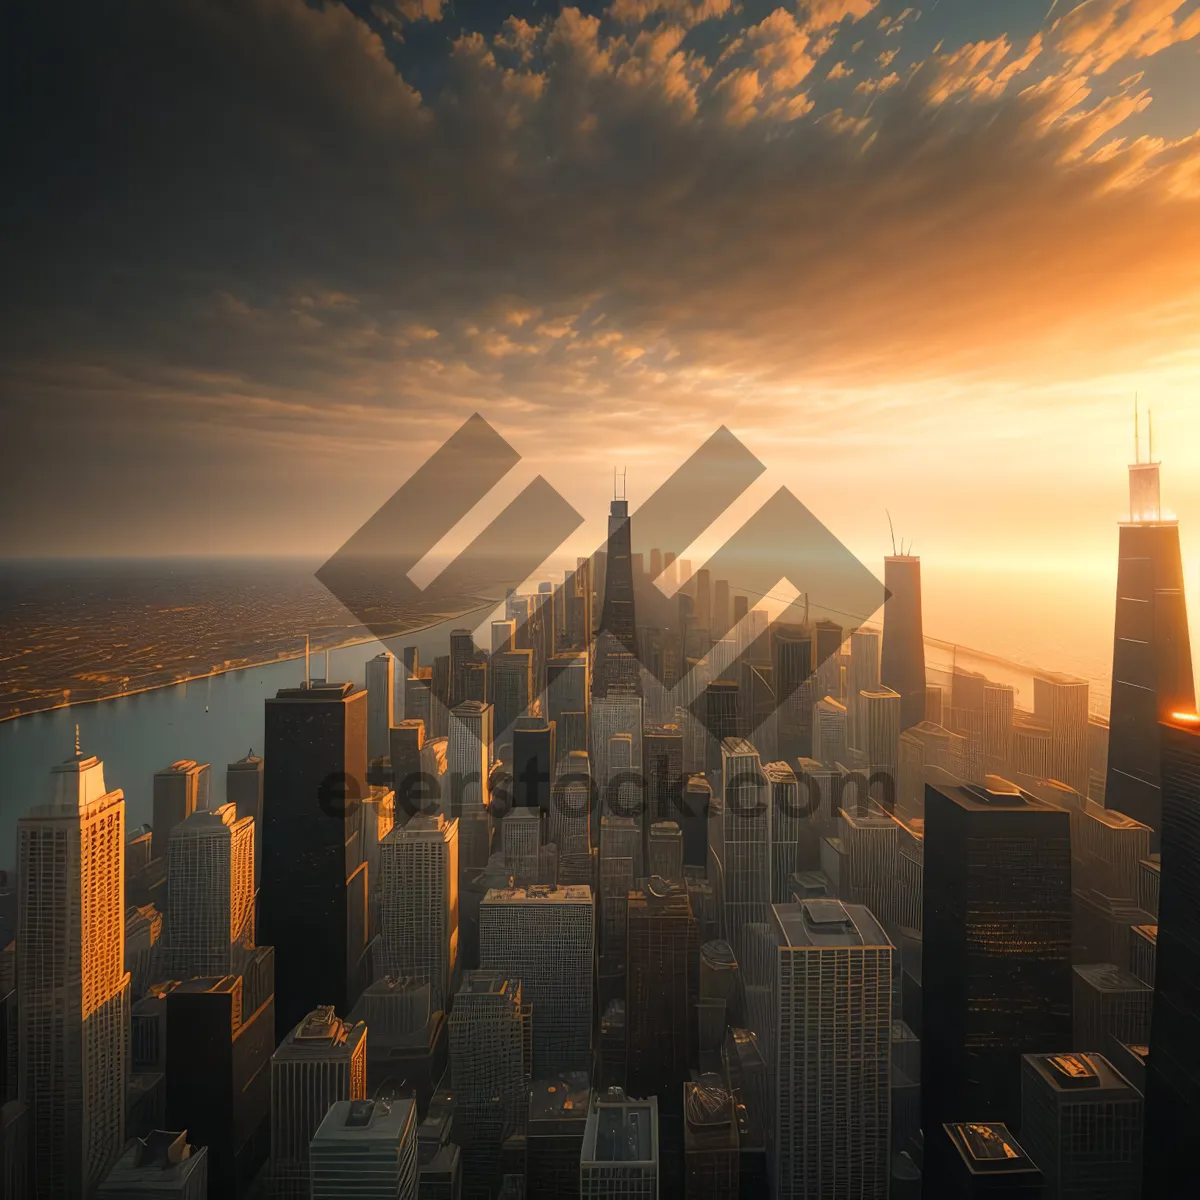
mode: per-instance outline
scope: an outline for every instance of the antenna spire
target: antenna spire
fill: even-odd
[[[305,665],[303,686],[308,687],[311,679],[310,668],[310,641],[309,634],[305,633]]]
[[[80,728],[78,723],[76,723],[74,728],[75,736],[75,755],[77,758],[81,756],[80,735]]]
[[[1154,463],[1153,438],[1152,409],[1148,409],[1148,427],[1149,449],[1149,462]]]
[[[1135,425],[1135,464],[1140,463],[1140,427],[1138,408],[1138,395],[1135,391],[1135,403],[1134,407]]]
[[[885,512],[888,518],[893,554],[893,556],[896,556],[896,544],[893,524],[890,515],[890,511],[885,508]]]
[[[329,683],[331,679],[330,672],[330,650],[328,646],[325,651],[325,682]]]

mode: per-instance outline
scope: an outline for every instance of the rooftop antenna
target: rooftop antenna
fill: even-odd
[[[1153,443],[1152,409],[1148,409],[1148,427],[1149,449],[1149,457],[1148,462],[1154,463]]]
[[[311,679],[310,666],[310,638],[306,632],[305,639],[305,660],[304,681],[303,686],[308,687]]]
[[[327,647],[325,651],[325,682],[329,683],[331,679],[330,672],[330,649]]]
[[[77,722],[74,727],[75,731],[75,755],[77,758],[81,756],[80,737],[80,727]]]
[[[1140,436],[1138,406],[1138,395],[1135,391],[1135,464],[1140,463]]]
[[[620,478],[620,482],[618,486],[618,471],[614,466],[614,499],[618,500],[627,499],[626,482],[626,478],[627,468],[622,468],[619,474]]]
[[[896,545],[893,522],[890,516],[890,511],[885,508],[889,523],[889,529],[891,537],[893,557],[897,556]]]

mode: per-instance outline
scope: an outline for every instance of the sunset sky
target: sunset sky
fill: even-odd
[[[540,472],[590,520],[580,545],[600,534],[614,466],[626,466],[634,505],[721,422],[868,563],[889,549],[885,508],[928,563],[1111,570],[1132,445],[1132,397],[1152,409],[1167,506],[1180,515],[1190,578],[1200,575],[1200,4],[1195,0],[939,0],[916,7],[889,0],[623,0],[580,6],[445,1],[116,0],[27,7],[0,49],[9,143],[0,218],[3,263],[0,388],[5,413],[0,554],[330,554],[471,412],[480,411],[523,454],[520,483]]]

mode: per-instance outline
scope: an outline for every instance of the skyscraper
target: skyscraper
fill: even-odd
[[[534,696],[533,651],[527,648],[520,648],[493,655],[489,665],[494,709],[493,722],[494,749],[498,755],[502,746],[511,746],[514,727],[518,718],[528,713],[531,700]]]
[[[885,558],[885,585],[888,595],[885,605],[880,667],[880,679],[883,685],[901,695],[900,732],[925,720],[926,700],[926,683],[920,565],[920,557],[894,554]]]
[[[449,717],[448,757],[452,794],[449,815],[454,817],[486,811],[489,800],[489,779],[493,740],[493,706],[475,701],[465,701],[454,708]]]
[[[368,702],[367,755],[369,762],[389,754],[389,731],[395,719],[394,698],[394,655],[385,650],[366,663],[365,677]]]
[[[366,772],[367,693],[348,683],[305,683],[302,687],[283,689],[266,702],[262,878],[259,903],[260,941],[276,948],[276,1035],[281,1038],[318,1004],[331,1002],[348,1012],[360,992],[368,925],[368,879],[360,853],[361,800],[367,791]]]
[[[162,1003],[165,1013],[164,1059],[166,1120],[171,1128],[188,1127],[197,1143],[208,1147],[210,1180],[213,1196],[236,1196],[246,1189],[261,1168],[269,1150],[270,1060],[275,1044],[273,997],[269,987],[248,990],[244,975],[189,979],[170,989]]]
[[[587,1070],[591,1055],[593,975],[593,901],[591,889],[583,885],[554,888],[547,887],[495,889],[488,892],[480,908],[480,968],[522,980],[523,1000],[533,1006],[533,1069],[538,1077],[564,1070]]]
[[[698,951],[697,929],[685,886],[652,876],[628,896],[626,999],[627,1085],[632,1095],[657,1095],[669,1110],[678,1112],[695,1031],[695,1007],[698,996],[695,969]]]
[[[580,1161],[580,1195],[583,1200],[624,1200],[631,1197],[640,1200],[659,1200],[659,1124],[657,1099],[652,1096],[647,1099],[630,1099],[620,1088],[611,1088],[606,1091],[593,1093],[586,1123]]]
[[[235,970],[234,948],[254,944],[253,908],[254,896],[253,866],[255,830],[252,818],[238,818],[235,804],[227,803],[216,810],[199,810],[173,829],[168,846],[167,902],[163,950],[163,977],[182,979],[198,976],[223,976]]]
[[[381,1098],[337,1101],[330,1108],[314,1134],[309,1151],[311,1200],[418,1200],[417,1105],[413,1099]]]
[[[449,670],[450,676],[449,708],[454,709],[466,699],[466,667],[476,661],[476,650],[472,631],[467,628],[460,628],[452,631],[449,638],[450,654]]]
[[[816,681],[813,675],[813,647],[811,634],[806,629],[793,626],[772,627],[771,649],[772,653],[771,681],[778,710],[778,753],[781,758],[788,759],[810,755],[812,751],[812,726]]]
[[[847,707],[838,701],[827,695],[814,706],[812,759],[829,767],[847,760]]]
[[[720,860],[721,879],[722,931],[740,957],[742,952],[742,933],[747,924],[767,920],[771,882],[769,847],[770,790],[756,751],[749,741],[741,738],[726,738],[722,744],[722,805],[718,836],[709,845]]]
[[[1185,602],[1178,522],[1162,516],[1159,498],[1159,463],[1139,461],[1130,466],[1130,519],[1120,527],[1108,761],[1104,803],[1159,832],[1162,803],[1159,722],[1176,712],[1195,712],[1196,702]]]
[[[464,1149],[464,1168],[470,1193],[490,1195],[489,1187],[504,1139],[516,1131],[526,1108],[531,1063],[527,1062],[529,1007],[522,1004],[522,982],[493,971],[467,971],[456,995],[449,1023],[451,1084],[454,1090],[456,1132]]]
[[[190,760],[179,760],[154,775],[152,826],[153,830],[152,857],[165,857],[169,836],[173,828],[197,810],[207,808],[209,789],[209,766]]]
[[[31,1192],[41,1200],[75,1200],[94,1191],[124,1148],[126,1079],[130,1015],[129,977],[124,965],[124,802],[122,790],[106,791],[102,761],[76,749],[75,756],[52,769],[49,799],[18,821],[18,862],[17,1003],[19,1023],[19,1097],[26,1105]]]
[[[958,1119],[1019,1123],[1020,1055],[1057,1052],[1071,1046],[1071,949],[1070,842],[1068,813],[1039,801],[1002,780],[989,778],[987,786],[961,785],[936,770],[925,793],[922,989],[922,1127],[928,1131]],[[943,1143],[938,1138],[926,1143],[927,1153],[937,1155]],[[941,1180],[941,1167],[933,1168],[926,1177]]]
[[[1136,1200],[1141,1195],[1143,1099],[1136,1089],[1099,1053],[1023,1055],[1022,1080],[1021,1138],[1023,1147],[1044,1174],[1046,1200]]]
[[[513,798],[513,806],[535,808],[544,814],[549,814],[551,787],[557,770],[556,725],[539,717],[518,718],[513,734]]]
[[[614,499],[610,506],[602,611],[596,639],[592,687],[594,697],[606,697],[614,684],[637,686],[636,670],[630,675],[629,658],[636,660],[637,642],[634,606],[634,587],[631,558],[629,509],[627,499]]]
[[[1161,871],[1158,916],[1158,943],[1149,1055],[1146,1071],[1146,1129],[1144,1185],[1147,1198],[1166,1194],[1186,1175],[1190,1140],[1200,1121],[1200,721],[1194,708],[1167,718],[1161,729],[1162,768]]]
[[[380,845],[380,927],[384,965],[389,974],[429,983],[434,1008],[448,1008],[458,960],[459,916],[458,822],[439,815],[413,817],[405,826],[394,828]]]
[[[879,631],[869,629],[857,629],[850,635],[851,655],[847,675],[848,742],[851,747],[865,749],[862,741],[864,734],[860,726],[860,695],[864,692],[878,692],[880,688],[880,668],[881,640]]]
[[[1049,775],[1086,797],[1089,783],[1088,754],[1089,686],[1086,680],[1051,672],[1044,672],[1034,677],[1034,716],[1049,729],[1052,747]]]
[[[332,1006],[320,1006],[308,1014],[285,1038],[271,1058],[271,1195],[274,1200],[311,1200],[310,1143],[335,1102],[358,1101],[366,1099],[366,1049],[367,1027],[362,1023],[351,1025],[337,1017]]]
[[[859,749],[866,755],[866,764],[871,772],[882,771],[895,781],[897,775],[900,729],[902,713],[902,698],[893,690],[884,688],[872,691],[863,690],[858,696]]]
[[[261,845],[264,774],[262,758],[254,756],[252,748],[245,757],[228,765],[226,776],[226,802],[235,804],[238,820],[250,816],[254,822],[254,882],[257,889],[261,876]]]
[[[832,1196],[884,1198],[888,1195],[892,1010],[892,945],[867,908],[819,899],[772,907],[776,952],[773,975],[773,1023],[768,1046],[775,1089],[774,1196],[781,1200],[821,1200]]]

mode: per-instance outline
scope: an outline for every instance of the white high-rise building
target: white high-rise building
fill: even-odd
[[[238,818],[236,804],[228,803],[215,810],[198,810],[173,829],[168,844],[167,896],[162,960],[165,977],[180,979],[209,976],[219,977],[236,971],[234,948],[254,944],[254,823],[251,817]]]
[[[586,884],[554,888],[544,887],[493,889],[488,892],[480,906],[480,967],[522,980],[523,1000],[533,1006],[533,1070],[538,1078],[560,1071],[590,1069],[594,943],[593,896]]]
[[[769,853],[770,833],[770,789],[756,750],[748,740],[734,737],[724,739],[721,748],[721,775],[722,797],[718,853],[722,883],[722,931],[741,958],[742,932],[746,924],[767,921],[770,899],[771,873]]]
[[[829,767],[845,761],[847,753],[847,707],[830,696],[826,696],[814,706],[812,758]]]
[[[414,1099],[380,1099],[337,1100],[331,1107],[314,1134],[309,1150],[311,1200],[416,1200],[418,1185],[417,1107]]]
[[[867,908],[824,899],[772,906],[772,922],[777,943],[773,985],[772,1026],[767,1038],[775,1114],[772,1173],[777,1200],[823,1200],[832,1196],[869,1200],[884,1200],[888,1196],[892,1017],[892,945]]]
[[[18,863],[17,1002],[19,1018],[18,1093],[27,1108],[27,1131],[32,1195],[50,1200],[77,1200],[94,1192],[124,1149],[127,1064],[129,1060],[130,977],[125,968],[124,859],[124,792],[106,790],[101,760],[78,752],[52,770],[50,798],[18,821]]]
[[[881,684],[881,634],[878,630],[860,629],[853,632],[850,639],[851,653],[847,669],[846,694],[849,698],[847,732],[849,746],[858,749],[865,749],[859,718],[861,693],[879,691]]]
[[[863,690],[858,697],[859,748],[864,753],[869,772],[885,772],[895,782],[897,775],[902,702],[899,693],[883,687],[876,690]]]
[[[367,720],[367,746],[368,762],[389,755],[389,731],[395,719],[394,687],[395,683],[395,659],[392,653],[386,650],[366,662],[365,681],[368,695]]]
[[[445,1010],[452,994],[458,947],[458,821],[439,814],[414,816],[407,824],[393,829],[380,844],[379,920],[384,964],[388,974],[407,977],[430,984],[433,1008]]]
[[[458,808],[453,815],[465,815],[486,811],[489,799],[489,772],[493,740],[493,705],[474,701],[464,701],[450,712],[448,736],[448,765],[453,796],[457,797]]]

